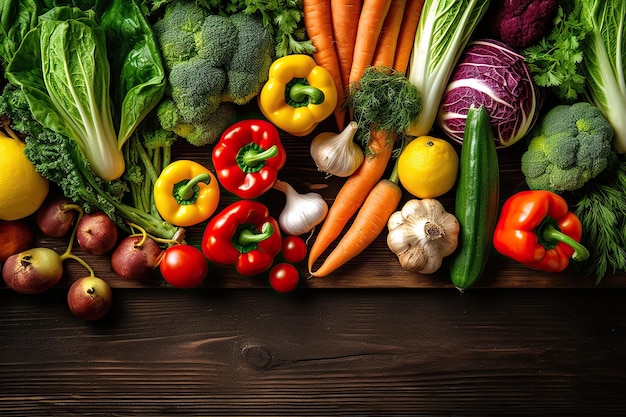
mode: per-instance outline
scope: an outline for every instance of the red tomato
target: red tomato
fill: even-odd
[[[170,284],[175,287],[182,288],[191,288],[200,285],[206,278],[208,274],[208,263],[202,252],[194,246],[183,244],[167,247],[160,263],[160,271],[164,279]]]
[[[305,241],[301,238],[297,236],[287,236],[283,239],[282,252],[282,256],[284,260],[290,263],[298,263],[304,260],[306,256],[307,252],[307,246]]]
[[[278,263],[270,270],[269,281],[272,288],[278,292],[285,293],[292,291],[297,287],[299,280],[299,273],[294,265],[287,263]]]

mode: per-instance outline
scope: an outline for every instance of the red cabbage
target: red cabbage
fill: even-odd
[[[485,39],[471,42],[461,57],[451,77],[442,99],[438,114],[438,123],[446,135],[457,142],[462,143],[467,113],[470,107],[484,105],[488,111],[495,138],[500,147],[510,146],[519,140],[531,129],[537,118],[540,105],[539,91],[533,80],[528,67],[524,61],[524,57],[508,46],[496,40]]]

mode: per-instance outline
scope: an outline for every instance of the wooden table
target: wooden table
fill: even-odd
[[[462,294],[446,289],[309,290],[285,296],[261,289],[183,291],[152,289],[118,289],[112,312],[100,323],[84,323],[73,318],[64,304],[65,291],[55,290],[45,295],[27,297],[0,289],[0,414],[6,417],[68,415],[115,416],[141,415],[282,416],[623,416],[626,411],[626,315],[623,289],[529,289],[479,289]]]
[[[326,279],[307,279],[302,265],[302,287],[292,294],[278,294],[269,289],[265,278],[241,278],[228,268],[212,267],[210,278],[201,289],[179,290],[164,287],[160,278],[145,282],[126,282],[113,274],[106,257],[85,257],[98,273],[114,287],[114,307],[103,321],[87,324],[72,317],[65,303],[66,286],[85,272],[78,264],[66,261],[66,274],[57,288],[38,296],[25,296],[0,287],[0,416],[110,415],[355,416],[622,416],[626,411],[626,288],[626,275],[605,278],[598,287],[591,278],[577,277],[573,268],[561,274],[537,273],[493,253],[484,275],[477,285],[463,294],[451,287],[445,268],[430,277],[404,272],[381,236],[364,254]],[[342,181],[317,172],[308,155],[309,138],[286,138],[289,160],[280,177],[302,191],[315,189],[331,202]],[[523,186],[517,150],[501,150],[502,199]],[[178,147],[176,157],[190,157],[209,164],[209,151]],[[277,190],[263,197],[277,216],[284,199]],[[67,242],[39,237],[39,243],[63,251]],[[203,225],[188,230],[189,243],[199,243]],[[440,199],[451,209],[452,193]],[[224,205],[233,197],[224,196]]]

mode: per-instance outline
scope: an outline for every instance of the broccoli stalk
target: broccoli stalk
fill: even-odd
[[[160,218],[153,196],[154,185],[163,169],[171,163],[171,148],[177,138],[175,134],[160,127],[156,118],[149,116],[142,126],[141,134],[135,133],[129,140],[124,148],[127,169],[124,176],[130,186],[132,206],[155,217]]]
[[[0,114],[6,115],[12,122],[12,128],[25,136],[26,149],[25,153],[41,174],[50,181],[58,186],[66,197],[83,207],[86,212],[103,211],[123,230],[130,230],[128,223],[133,223],[144,229],[151,235],[159,238],[182,240],[185,231],[165,221],[143,206],[125,200],[132,182],[124,178],[112,181],[104,181],[93,172],[78,145],[71,139],[42,126],[33,117],[22,89],[8,83],[0,96]],[[141,145],[140,135],[135,134],[128,140],[129,146]],[[166,155],[170,151],[164,148],[162,152]],[[133,153],[126,152],[127,157]]]

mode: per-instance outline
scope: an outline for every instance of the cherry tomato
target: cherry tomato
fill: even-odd
[[[270,286],[278,292],[285,293],[292,291],[297,287],[299,280],[299,273],[294,265],[287,263],[277,263],[270,271],[269,278]]]
[[[307,246],[305,241],[301,238],[297,236],[287,236],[283,239],[282,252],[282,256],[284,260],[290,263],[298,263],[302,261],[306,257],[307,251]]]
[[[159,266],[160,271],[164,279],[170,284],[175,287],[182,288],[191,288],[200,285],[206,278],[208,274],[208,263],[202,252],[194,246],[183,244],[167,247]]]

